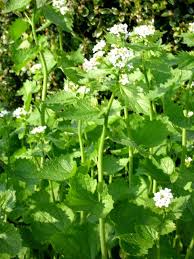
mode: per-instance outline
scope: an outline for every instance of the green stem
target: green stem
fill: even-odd
[[[192,252],[194,245],[194,236],[193,236],[189,245],[187,249],[187,250],[186,254],[185,259],[189,259],[190,257],[191,254],[192,256]]]
[[[160,237],[159,237],[156,244],[156,259],[160,259]]]
[[[47,92],[48,76],[48,72],[45,58],[42,50],[39,50],[39,56],[42,68],[43,76],[42,93],[41,98],[42,102],[41,113],[41,124],[44,125],[45,125],[45,111],[44,102],[46,98]],[[33,12],[32,17],[31,24],[33,37],[35,42],[36,46],[39,47],[38,39],[36,34],[35,23],[35,12]]]
[[[81,156],[81,163],[84,164],[85,162],[85,157],[84,148],[82,136],[82,122],[80,119],[78,122],[78,135],[80,148]],[[85,220],[85,215],[84,211],[81,211],[80,214],[80,224],[83,224]]]
[[[78,122],[78,135],[80,148],[81,156],[81,162],[82,164],[85,163],[85,155],[83,142],[82,135],[82,128],[81,130],[82,126],[82,122],[80,119]]]
[[[133,149],[134,148],[130,147],[128,149],[128,156],[129,160],[128,165],[128,176],[129,188],[131,185],[132,180],[133,168]],[[128,132],[129,134],[129,120],[128,111],[126,107],[124,109],[124,113],[127,126]]]
[[[63,50],[63,36],[62,31],[59,27],[58,32],[59,30],[59,47],[62,52]]]
[[[182,155],[181,162],[181,166],[184,166],[185,162],[186,149],[187,139],[187,133],[185,128],[182,128]]]
[[[98,159],[97,163],[98,173],[99,193],[99,201],[101,201],[101,193],[103,186],[103,181],[104,183],[103,176],[103,158],[104,146],[107,128],[108,126],[108,119],[109,115],[113,100],[114,100],[114,95],[112,94],[110,99],[108,105],[106,113],[104,117],[104,122],[102,131],[101,135],[100,140],[98,151]],[[103,218],[99,218],[99,228],[100,242],[102,259],[107,259],[107,250],[105,236],[105,221]]]

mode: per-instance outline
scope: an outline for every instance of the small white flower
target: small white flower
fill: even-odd
[[[90,71],[96,68],[97,64],[98,64],[96,58],[92,57],[94,58],[89,59],[91,60],[84,59],[83,68],[85,71]]]
[[[190,23],[189,22],[189,27],[188,28],[189,32],[190,32],[194,33],[194,22]]]
[[[103,57],[105,52],[101,50],[97,51],[95,54],[94,52],[93,59],[97,61],[99,59]]]
[[[62,0],[53,0],[53,4],[52,2],[53,7],[63,15],[65,15],[69,10],[69,9],[66,5],[66,1]]]
[[[127,74],[122,74],[119,80],[119,81],[122,85],[126,85],[130,82],[129,81]]]
[[[36,70],[40,70],[41,68],[41,64],[37,63],[39,64],[34,64],[30,69],[31,73],[34,74],[36,73]]]
[[[194,114],[194,112],[192,111],[183,110],[183,113],[185,117],[189,118],[193,116]]]
[[[186,157],[185,159],[185,163],[186,165],[190,165],[191,161],[192,163],[192,158],[190,157]]]
[[[115,25],[107,30],[110,31],[110,33],[115,34],[113,35],[120,36],[121,34],[125,35],[126,38],[128,35],[128,25],[126,24],[115,24]]]
[[[154,197],[153,199],[155,203],[155,206],[160,208],[164,207],[168,207],[172,201],[173,200],[173,196],[171,192],[171,189],[165,188],[166,189],[161,189],[159,192],[155,193],[154,192]]]
[[[134,28],[134,33],[141,37],[142,38],[144,38],[150,35],[153,35],[155,33],[155,29],[153,25],[141,25],[139,26]]]
[[[2,118],[10,113],[6,110],[2,110],[0,113],[0,118]]]
[[[23,107],[20,107],[16,109],[13,113],[13,117],[17,118],[21,118],[19,117],[23,116],[27,115],[27,113],[24,109]]]
[[[98,51],[102,51],[106,45],[106,44],[105,40],[100,40],[93,48],[93,53],[94,53]]]
[[[30,133],[34,135],[37,134],[43,133],[46,129],[46,126],[40,126],[33,128]]]
[[[77,93],[82,94],[86,94],[90,92],[90,89],[85,86],[80,86],[77,91]]]

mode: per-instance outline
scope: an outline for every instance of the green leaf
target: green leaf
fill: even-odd
[[[32,60],[35,59],[39,51],[37,47],[33,47],[25,49],[20,49],[14,50],[13,55],[12,53],[12,58],[14,63],[14,67],[13,67],[16,73],[17,73]]]
[[[121,94],[123,97],[126,103],[133,111],[137,113],[141,113],[149,115],[150,113],[150,102],[148,98],[143,92],[139,91],[138,90],[131,87],[132,86],[128,87],[123,86],[121,87],[122,91]]]
[[[175,168],[175,165],[173,160],[169,157],[165,157],[161,159],[160,164],[162,169],[166,174],[170,175],[174,172]]]
[[[140,174],[144,174],[149,175],[159,183],[162,184],[168,184],[170,183],[170,179],[168,175],[166,174],[158,167],[149,159],[146,159],[140,162],[140,167],[138,169],[138,173]]]
[[[156,214],[149,209],[145,208],[142,206],[138,206],[125,200],[125,201],[118,203],[114,206],[114,208],[110,214],[110,217],[115,227],[116,234],[115,232],[116,237],[122,236],[124,234],[135,233],[136,231],[136,226],[140,226],[142,225],[153,228],[158,228],[160,224],[160,220]]]
[[[127,254],[135,256],[141,256],[147,254],[148,254],[148,249],[152,248],[155,242],[158,238],[158,233],[154,228],[147,226],[141,225],[139,225],[135,227],[135,232],[128,235],[125,235],[121,236],[121,247]]]
[[[38,175],[39,179],[44,179],[56,181],[63,181],[68,179],[72,177],[75,173],[77,168],[76,163],[76,162],[66,156],[60,156],[46,162],[44,166],[41,170]]]
[[[32,0],[19,0],[21,1],[15,0],[11,0],[7,1],[7,2],[3,11],[3,12],[7,13],[8,12],[12,12],[18,10],[23,9],[27,8],[25,7],[28,6],[31,1]]]
[[[126,166],[128,162],[128,158],[118,158],[112,155],[105,155],[103,158],[103,169],[105,173],[109,175],[113,175],[121,170]]]
[[[45,17],[47,19],[53,23],[58,26],[63,30],[67,32],[71,32],[72,30],[71,26],[69,25],[71,24],[66,23],[66,22],[63,15],[62,15],[55,10],[52,6],[46,5],[42,7],[43,14]]]
[[[47,0],[36,0],[36,4],[37,8],[41,8],[43,6],[47,3]]]
[[[52,69],[56,64],[56,62],[52,53],[50,50],[46,49],[44,52],[44,56],[46,63],[48,72],[50,72]]]
[[[181,35],[183,38],[183,42],[190,47],[193,47],[194,45],[194,33],[182,33],[182,35]]]
[[[74,176],[70,181],[70,188],[68,193],[66,197],[66,202],[69,207],[77,211],[88,211],[90,212],[96,209],[99,205],[98,198],[96,194],[95,193],[97,185],[97,180],[93,179],[88,175],[79,174],[79,175]]]
[[[29,25],[29,23],[28,23],[24,20],[25,19],[19,18],[17,19],[13,22],[9,28],[9,35],[11,39],[15,41],[20,38],[21,35],[28,29]]]
[[[129,185],[127,181],[123,179],[116,179],[108,186],[109,192],[112,197],[114,201],[119,201],[127,199],[133,197],[134,199],[134,195],[133,190],[129,189]]]
[[[191,118],[186,118],[183,113],[183,108],[176,103],[175,103],[172,101],[168,99],[170,98],[164,97],[164,113],[168,116],[170,121],[177,126],[181,127],[182,128],[190,128],[192,125],[194,121],[194,120],[191,116]]]
[[[14,207],[16,201],[15,192],[16,191],[10,190],[11,189],[6,190],[4,185],[0,185],[0,212],[1,216],[4,216],[4,212],[5,213],[11,212]]]
[[[147,121],[149,120],[145,120],[140,124],[139,128],[134,129],[136,130],[131,130],[131,134],[132,140],[134,140],[137,145],[143,145],[147,147],[153,147],[157,146],[163,142],[166,138],[168,134],[168,131],[165,124],[159,120]]]
[[[62,91],[58,91],[52,95],[49,95],[47,98],[45,104],[46,102],[47,107],[55,111],[59,111],[64,108],[64,106],[71,104],[72,104],[77,101],[75,94],[68,92]]]
[[[0,222],[0,257],[2,258],[7,256],[8,258],[12,258],[16,256],[19,252],[22,246],[21,238],[18,230],[11,224],[6,223],[4,222]]]
[[[78,99],[77,102],[72,105],[67,106],[63,109],[64,111],[59,113],[59,117],[60,116],[67,120],[82,120],[89,121],[94,120],[98,118],[100,114],[98,107],[92,105],[89,100],[83,99]]]

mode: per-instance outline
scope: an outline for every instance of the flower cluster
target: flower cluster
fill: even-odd
[[[186,157],[185,159],[185,163],[186,167],[189,167],[192,161],[192,158],[190,157]]]
[[[155,206],[160,208],[164,207],[168,207],[172,201],[173,197],[172,192],[171,194],[171,189],[165,188],[166,189],[161,189],[159,192],[155,193],[154,192],[154,197],[153,199],[155,203]]]
[[[23,107],[20,107],[16,109],[13,113],[13,117],[18,118],[22,117],[23,116],[27,115],[27,113]]]
[[[9,114],[10,113],[6,110],[2,110],[0,113],[0,118],[2,118]]]
[[[110,51],[107,56],[108,61],[115,67],[120,68],[124,68],[127,64],[130,69],[133,67],[131,66],[133,65],[129,64],[129,60],[134,57],[134,53],[126,48],[127,47],[119,48],[118,48],[114,46],[113,47]]]
[[[153,35],[155,33],[155,29],[153,25],[141,25],[134,28],[134,33],[140,37],[140,38],[144,38],[150,35]]]
[[[43,133],[46,129],[46,126],[40,126],[33,128],[30,133],[34,135],[37,134]]]
[[[128,31],[128,25],[126,24],[115,24],[114,26],[108,29],[108,31],[111,31],[109,32],[117,36],[124,35],[125,35],[126,39],[127,38],[129,34]]]
[[[62,15],[65,15],[69,10],[69,8],[65,5],[65,1],[63,0],[53,0],[53,4],[52,2],[53,7],[59,11]]]

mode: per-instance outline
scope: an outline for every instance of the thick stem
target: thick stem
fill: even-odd
[[[132,180],[133,168],[133,148],[129,146],[128,151],[128,156],[129,160],[128,165],[128,178],[129,186],[130,188]],[[127,125],[128,132],[129,134],[129,120],[128,111],[126,107],[124,109],[125,120]]]
[[[112,94],[108,104],[107,110],[104,118],[104,122],[99,144],[98,155],[97,167],[98,169],[98,176],[99,190],[100,188],[99,195],[99,201],[101,201],[101,194],[103,183],[103,159],[104,145],[106,134],[107,129],[108,125],[108,119],[109,115],[113,100],[114,100],[114,95]],[[105,219],[101,218],[99,218],[99,231],[100,239],[101,251],[102,259],[107,259],[107,250],[105,236]]]
[[[44,125],[45,125],[45,111],[44,102],[46,98],[47,92],[48,76],[48,72],[45,58],[42,50],[39,50],[39,58],[41,63],[43,75],[42,93],[41,98],[42,102],[41,111],[41,124]],[[38,41],[36,33],[35,24],[35,14],[33,11],[31,24],[32,30],[32,32],[35,43],[38,48],[39,46]]]

